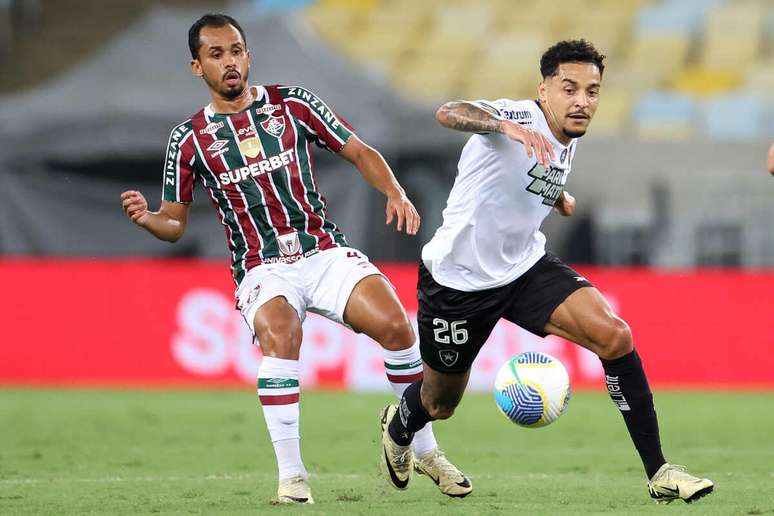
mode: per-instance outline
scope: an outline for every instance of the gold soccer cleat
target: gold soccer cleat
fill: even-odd
[[[434,481],[442,493],[448,496],[461,498],[466,496],[472,492],[472,485],[469,479],[445,457],[443,453],[436,448],[436,449],[422,456],[415,457],[414,462],[415,471],[419,474],[425,475]]]
[[[712,492],[714,488],[713,482],[705,478],[698,478],[687,473],[685,466],[672,465],[666,462],[654,475],[648,483],[649,495],[659,504],[671,502],[678,499],[690,503]]]
[[[385,476],[391,485],[397,489],[402,490],[406,489],[411,477],[414,466],[413,454],[411,450],[411,446],[401,446],[394,442],[389,434],[388,427],[389,423],[395,415],[397,411],[397,405],[389,405],[383,409],[381,414],[382,446],[380,461],[381,468]]]
[[[314,504],[310,487],[306,479],[299,475],[288,479],[280,480],[277,495],[277,502],[280,504]]]

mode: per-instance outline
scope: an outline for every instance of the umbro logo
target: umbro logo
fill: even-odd
[[[576,276],[573,278],[577,281],[575,282],[587,282],[587,280],[585,277],[581,276]]]
[[[216,140],[209,146],[205,149],[210,152],[213,158],[217,157],[223,154],[229,150],[228,146],[228,140]]]

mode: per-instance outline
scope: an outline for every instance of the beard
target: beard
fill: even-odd
[[[242,77],[242,81],[234,86],[227,86],[224,79],[219,81],[205,75],[203,77],[206,83],[211,90],[215,91],[225,99],[228,100],[233,100],[243,93],[247,83],[247,72]]]
[[[228,100],[232,100],[236,98],[243,93],[245,87],[245,83],[243,82],[232,87],[226,86],[224,83],[219,90],[219,92],[224,98]]]
[[[563,127],[562,131],[564,135],[570,138],[578,138],[584,136],[586,132],[586,129],[572,130]]]

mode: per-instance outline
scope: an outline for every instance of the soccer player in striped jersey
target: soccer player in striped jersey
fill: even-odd
[[[300,86],[248,86],[250,55],[242,29],[233,18],[223,15],[204,15],[188,31],[192,73],[206,83],[212,102],[171,131],[165,161],[161,209],[151,212],[143,195],[135,190],[122,193],[123,208],[130,220],[160,239],[173,242],[183,235],[195,179],[200,181],[215,208],[226,231],[238,307],[257,338],[264,356],[259,369],[258,394],[277,459],[279,474],[278,501],[284,503],[313,503],[307,472],[301,459],[299,439],[299,352],[302,339],[302,323],[308,309],[375,339],[383,348],[388,380],[399,398],[406,386],[422,377],[421,358],[413,329],[389,282],[362,252],[352,248],[327,214],[325,200],[317,188],[313,174],[312,143],[340,155],[355,166],[365,179],[387,197],[386,221],[415,236],[421,219],[382,156],[355,136],[351,127],[316,95]],[[430,427],[415,438],[409,459],[422,465],[445,494],[456,497],[471,492],[470,481],[440,453]]]

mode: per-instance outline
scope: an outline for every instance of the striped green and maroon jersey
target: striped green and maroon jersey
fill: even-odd
[[[186,203],[193,201],[193,181],[198,177],[212,201],[226,230],[235,281],[239,284],[248,269],[261,264],[283,262],[289,263],[322,250],[347,245],[343,235],[328,217],[325,199],[318,190],[313,173],[310,143],[338,153],[353,133],[352,128],[317,96],[302,87],[271,85],[256,87],[256,101],[241,113],[217,114],[208,106],[172,130],[167,149],[162,200]]]

